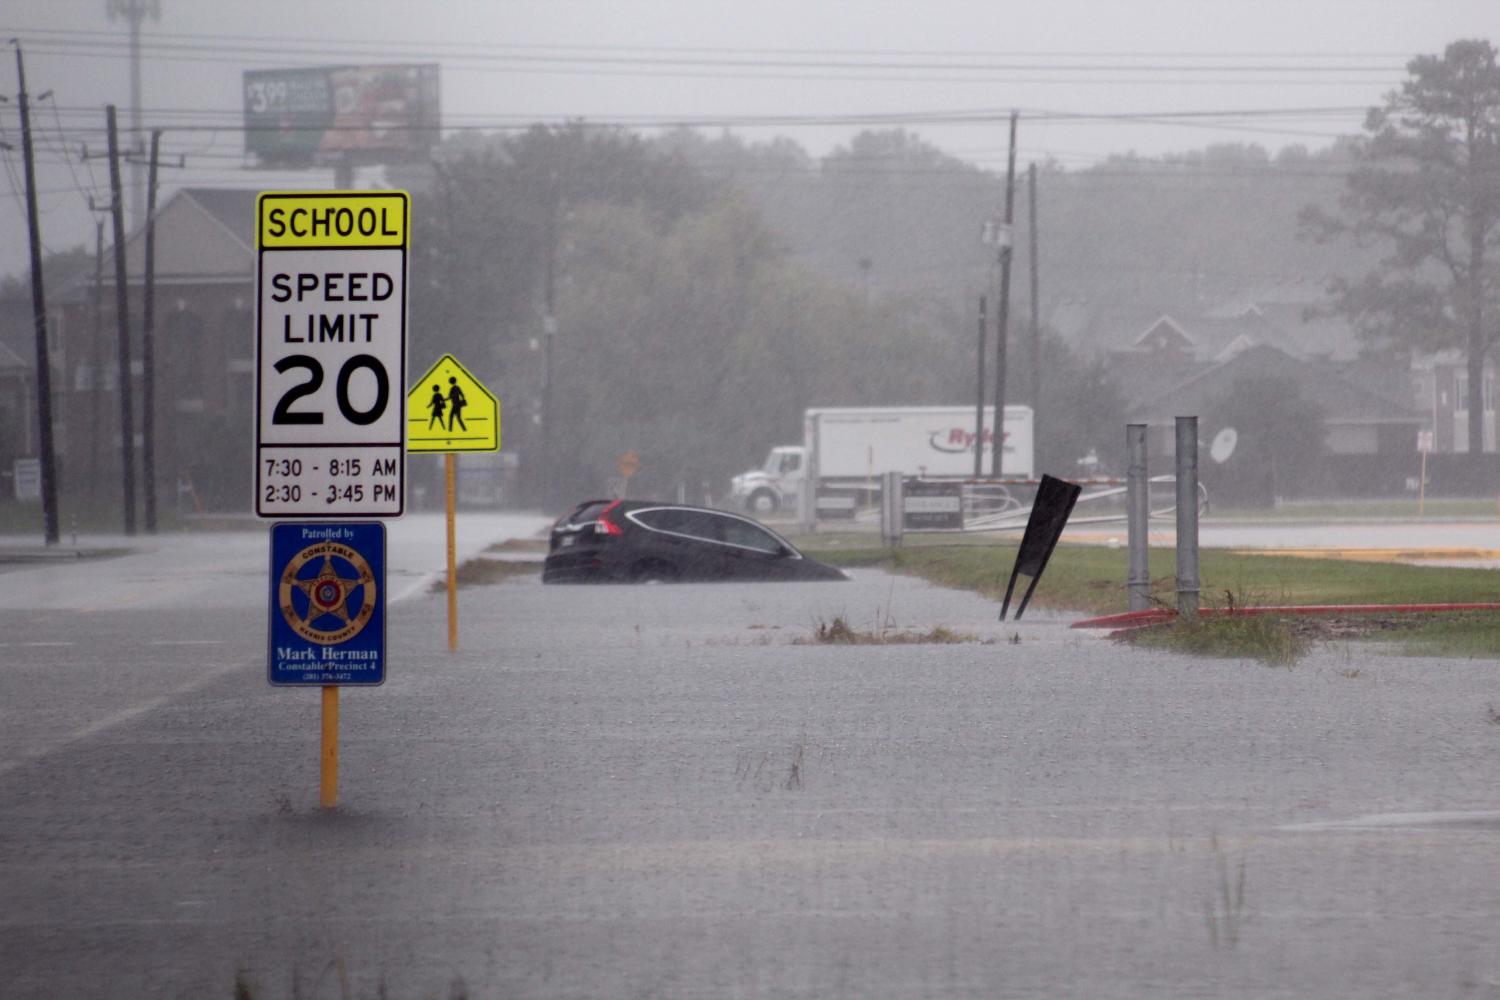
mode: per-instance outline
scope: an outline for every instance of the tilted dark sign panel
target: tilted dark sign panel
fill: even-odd
[[[1008,585],[1000,613],[1000,620],[1004,621],[1018,575],[1027,575],[1031,581],[1017,610],[1016,619],[1021,617],[1052,554],[1081,491],[1080,486],[1044,474],[1037,492],[1028,523]]]

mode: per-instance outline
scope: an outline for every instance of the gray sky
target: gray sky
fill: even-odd
[[[1223,142],[1256,142],[1273,150],[1295,142],[1316,148],[1358,129],[1363,110],[1400,82],[1408,59],[1462,38],[1495,36],[1495,0],[1052,0],[1044,4],[980,0],[756,0],[299,0],[159,0],[161,17],[143,24],[143,123],[167,128],[166,149],[187,155],[188,169],[163,172],[163,196],[176,186],[327,187],[330,171],[295,174],[256,172],[242,153],[241,72],[247,69],[330,64],[440,61],[445,124],[486,129],[574,117],[640,124],[686,121],[759,139],[785,133],[816,154],[826,153],[877,117],[876,125],[903,125],[955,156],[996,170],[1003,168],[1006,114],[1021,109],[1020,158],[1080,167],[1128,150],[1151,156]],[[20,37],[31,95],[53,94],[35,108],[44,239],[51,250],[93,242],[87,194],[107,195],[107,172],[102,161],[78,162],[80,146],[103,151],[103,104],[114,101],[128,123],[129,79],[125,22],[107,17],[107,0],[6,0],[0,38]],[[26,260],[13,48],[7,48],[0,87],[13,101],[0,107],[7,172],[0,180],[0,273],[22,273]],[[1236,111],[1232,116],[1143,120],[1143,116]]]

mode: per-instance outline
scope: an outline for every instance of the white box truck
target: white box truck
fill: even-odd
[[[975,446],[983,449],[983,470],[989,476],[994,407],[985,408],[982,434],[976,438],[974,406],[816,408],[805,411],[803,444],[773,446],[763,467],[732,477],[731,500],[757,515],[797,511],[810,478],[815,479],[820,490],[846,491],[851,500],[862,490],[877,491],[879,477],[888,471],[932,479],[973,479]],[[1005,412],[1001,476],[1005,479],[1034,479],[1033,412],[1029,406],[1007,405]]]

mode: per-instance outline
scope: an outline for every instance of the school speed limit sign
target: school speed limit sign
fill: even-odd
[[[405,456],[406,271],[409,200],[404,191],[332,192],[261,193],[257,208],[257,409],[255,505],[259,517],[382,518],[403,513]]]

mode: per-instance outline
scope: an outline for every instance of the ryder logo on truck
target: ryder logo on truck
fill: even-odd
[[[931,432],[929,439],[930,447],[937,451],[949,454],[959,454],[974,451],[976,434],[959,428]],[[993,440],[993,430],[985,427],[981,442],[981,446],[989,446]],[[1002,440],[1008,444],[1012,432],[1004,431]]]

